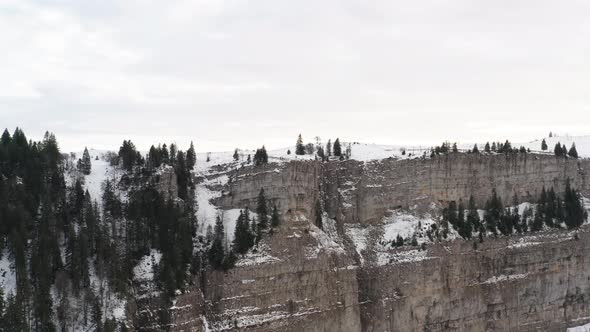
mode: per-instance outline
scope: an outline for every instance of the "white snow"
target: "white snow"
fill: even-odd
[[[144,280],[149,281],[154,279],[153,270],[155,264],[159,264],[161,259],[162,255],[158,250],[152,249],[149,255],[142,257],[139,263],[134,267],[133,271],[135,280]]]
[[[590,158],[590,136],[555,136],[550,138],[546,137],[545,139],[548,146],[548,150],[544,152],[553,154],[554,148],[557,142],[563,145],[565,144],[568,149],[570,148],[573,143],[575,143],[577,151],[580,157],[585,158]],[[521,145],[531,149],[531,151],[542,152],[541,147],[542,139],[541,139],[521,144],[517,144],[514,146],[519,146]]]
[[[4,295],[5,299],[11,294],[16,295],[16,273],[13,268],[9,258],[9,254],[7,250],[2,251],[2,258],[0,261],[0,285],[4,291]]]
[[[590,332],[590,323],[583,325],[569,328],[565,331],[570,332]]]
[[[481,283],[482,284],[494,284],[502,282],[511,281],[522,279],[527,277],[527,274],[521,274],[507,275],[501,274],[503,275],[493,276],[486,280]]]

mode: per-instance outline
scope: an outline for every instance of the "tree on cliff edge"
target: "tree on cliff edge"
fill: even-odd
[[[337,138],[334,143],[333,148],[333,155],[337,157],[339,157],[342,155],[341,144],[339,140],[339,138]]]
[[[575,143],[572,143],[572,145],[568,153],[568,157],[569,156],[573,158],[578,158],[578,153],[576,148]]]
[[[187,150],[186,155],[186,165],[189,170],[193,170],[196,163],[196,155],[193,142],[191,140],[190,148]]]
[[[541,145],[541,149],[542,151],[546,151],[548,148],[548,146],[545,139],[543,139]]]
[[[304,155],[305,153],[305,148],[301,134],[299,134],[296,144],[296,149],[295,151],[296,155]]]

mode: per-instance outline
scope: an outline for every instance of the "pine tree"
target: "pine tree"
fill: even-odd
[[[323,213],[320,201],[319,200],[316,200],[316,207],[315,212],[316,218],[315,223],[318,228],[323,229]]]
[[[334,143],[333,148],[333,155],[337,157],[341,157],[342,155],[341,144],[339,140],[339,138],[337,138]]]
[[[491,148],[492,151],[495,152],[497,151],[497,147],[496,142],[493,142]]]
[[[501,199],[497,194],[496,190],[494,188],[492,192],[492,196],[486,204],[486,209],[484,217],[486,224],[487,229],[495,235],[497,234],[497,226],[502,216],[504,211]]]
[[[192,171],[193,170],[196,163],[196,155],[193,142],[191,140],[190,148],[187,150],[186,155],[186,163],[187,169]]]
[[[332,156],[332,146],[331,139],[329,139],[326,145],[326,154],[328,158]]]
[[[176,164],[176,158],[178,151],[175,143],[171,143],[170,148],[170,165],[175,166]]]
[[[236,223],[234,234],[233,249],[236,253],[241,254],[246,253],[251,246],[251,236],[249,223],[243,211],[240,211],[240,213]]]
[[[471,225],[472,229],[476,230],[480,228],[481,223],[479,214],[477,210],[474,197],[471,194],[469,201],[468,209],[467,222]]]
[[[543,139],[541,143],[541,149],[542,151],[546,151],[548,148],[548,146],[545,139]]]
[[[576,190],[572,188],[569,179],[568,179],[566,183],[566,188],[564,198],[565,222],[567,227],[570,229],[578,227],[582,225],[587,218],[587,214],[583,207],[579,196]]]
[[[568,155],[569,156],[573,158],[578,158],[578,153],[575,144],[576,143],[572,143],[572,145],[569,150]]]
[[[461,200],[458,207],[457,219],[458,231],[458,232],[460,236],[466,239],[470,239],[471,237],[472,229],[472,225],[470,221],[466,222],[465,219],[465,209],[463,204]]]
[[[85,147],[83,154],[83,156],[79,161],[78,166],[78,170],[85,175],[89,175],[91,172],[91,159],[87,148]]]
[[[554,154],[557,156],[562,156],[564,154],[562,149],[561,144],[559,141],[555,146],[554,149]]]
[[[456,141],[454,144],[453,142],[452,148],[452,152],[454,153],[458,153],[458,149]]]
[[[296,149],[295,151],[296,155],[304,155],[305,153],[305,148],[301,134],[299,134],[296,144]]]
[[[491,151],[490,145],[489,142],[487,142],[484,148],[484,150],[486,153],[490,153]]]
[[[278,207],[274,206],[273,209],[271,217],[271,227],[273,227],[274,228],[279,226],[280,220],[277,208]]]
[[[257,203],[257,207],[256,212],[258,215],[259,220],[258,221],[258,228],[259,232],[263,231],[264,230],[268,227],[268,211],[266,199],[265,195],[264,190],[262,187],[261,189],[258,196]]]
[[[170,157],[168,149],[166,144],[163,144],[161,148],[161,155],[162,163],[165,164],[170,165]]]
[[[236,148],[233,155],[233,159],[236,161],[240,160],[239,159],[239,153],[237,148]]]
[[[477,144],[475,144],[472,150],[472,153],[479,153],[479,150]]]
[[[225,235],[223,223],[219,215],[216,221],[214,232],[212,245],[209,249],[208,253],[209,261],[211,265],[214,269],[222,269],[225,256],[223,243]]]

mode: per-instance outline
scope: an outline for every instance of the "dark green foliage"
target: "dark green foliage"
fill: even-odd
[[[209,262],[212,268],[219,270],[224,269],[225,254],[223,245],[225,236],[223,223],[220,217],[218,216],[216,221],[214,233],[213,237],[213,241],[209,249],[208,254]]]
[[[318,228],[323,229],[323,212],[320,201],[318,200],[316,201],[315,210],[315,223]]]
[[[267,229],[268,227],[269,222],[268,217],[268,210],[267,203],[265,195],[264,190],[265,189],[261,188],[257,200],[257,205],[256,212],[258,215],[258,221],[257,228],[258,232],[262,232],[262,231]],[[259,237],[260,239],[260,235],[259,233]]]
[[[564,156],[567,152],[567,150],[563,150],[560,142],[559,142],[555,145],[554,150],[554,154],[557,156]]]
[[[277,207],[275,206],[274,205],[271,217],[271,227],[273,227],[274,228],[279,226],[280,222],[280,220]]]
[[[326,145],[326,152],[325,150],[326,155],[328,158],[332,156],[332,144],[330,139],[329,139]]]
[[[235,229],[234,234],[233,249],[235,253],[239,254],[243,254],[247,252],[254,244],[254,236],[251,229],[250,225],[249,214],[247,211],[240,211],[240,214],[237,220]]]
[[[233,159],[236,161],[240,160],[239,159],[239,153],[237,148],[236,148],[233,155]]]
[[[484,150],[486,153],[490,153],[491,151],[490,145],[488,141],[485,146]]]
[[[479,153],[479,150],[477,144],[475,144],[472,150],[472,153]]]
[[[193,143],[192,140],[189,148],[186,153],[186,167],[189,171],[193,170],[196,163],[196,154]]]
[[[457,219],[457,229],[460,236],[466,239],[470,239],[472,234],[472,230],[473,230],[471,222],[465,220],[465,209],[463,203],[460,201],[458,208]]]
[[[494,234],[497,234],[498,227],[498,223],[500,223],[502,215],[504,214],[504,211],[501,199],[497,194],[495,189],[492,190],[492,196],[486,203],[484,219],[486,224],[487,229]]]
[[[80,172],[85,175],[89,175],[91,172],[91,159],[88,151],[85,147],[82,158],[78,160],[78,162],[77,167]]]
[[[257,149],[257,150],[254,156],[254,162],[256,166],[257,166],[268,163],[268,155],[264,145],[261,149]]]
[[[543,139],[541,143],[541,149],[542,151],[546,151],[548,148],[548,146],[545,139]]]
[[[575,143],[572,143],[572,147],[571,145],[569,152],[568,150],[568,156],[572,157],[573,158],[578,158],[578,153],[576,148]]]
[[[564,206],[565,210],[564,212],[565,222],[566,226],[570,229],[578,227],[582,225],[587,218],[587,212],[585,211],[580,199],[579,195],[576,190],[571,187],[569,179],[566,184],[566,188],[564,198]]]
[[[333,155],[337,157],[341,157],[342,155],[341,142],[340,144],[339,138],[337,138],[334,143],[333,146]]]
[[[132,171],[134,166],[143,163],[141,155],[136,149],[134,144],[130,141],[124,140],[122,145],[119,150],[119,158],[122,163],[122,167],[128,171]]]
[[[467,220],[466,222],[471,225],[472,230],[478,230],[481,226],[480,216],[479,216],[473,195],[471,195],[469,201],[468,209]]]
[[[305,153],[305,148],[301,134],[299,134],[296,144],[296,148],[295,151],[296,155],[304,155]]]

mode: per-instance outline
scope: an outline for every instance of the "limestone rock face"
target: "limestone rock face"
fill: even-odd
[[[485,202],[491,195],[494,188],[505,204],[512,204],[515,193],[520,202],[533,202],[537,200],[543,188],[554,188],[558,194],[563,192],[568,178],[573,186],[585,194],[589,194],[590,184],[587,173],[590,169],[590,160],[584,160],[560,158],[547,155],[524,154],[496,155],[457,153],[425,159],[401,160],[387,159],[365,163],[354,161],[324,164],[323,179],[328,201],[329,213],[346,223],[370,224],[381,220],[389,209],[417,207],[423,209],[433,203],[443,203],[462,200],[466,203],[472,194],[479,206],[484,206]]]
[[[261,242],[258,251],[239,258],[236,267],[226,272],[207,271],[194,282],[197,289],[180,296],[175,305],[172,325],[178,331],[325,331],[563,331],[565,327],[590,322],[590,263],[586,258],[590,243],[590,234],[586,226],[576,232],[560,230],[523,236],[488,238],[482,243],[460,240],[446,241],[428,245],[422,250],[412,247],[391,250],[390,257],[406,257],[402,259],[381,260],[371,250],[379,238],[369,238],[365,253],[358,253],[352,240],[344,230],[347,225],[371,226],[380,222],[390,210],[400,208],[421,212],[436,204],[469,199],[471,194],[481,207],[494,189],[508,205],[516,193],[519,201],[536,201],[543,187],[563,192],[567,180],[585,195],[590,194],[590,186],[586,173],[590,168],[590,161],[529,154],[502,155],[451,154],[430,159],[330,162],[302,161],[243,168],[219,167],[201,176],[206,178],[227,177],[228,181],[209,181],[219,186],[211,189],[221,193],[211,201],[221,209],[255,208],[258,193],[262,187],[271,206],[278,206],[282,224]],[[316,215],[315,204],[319,199],[325,212],[323,231],[312,225]]]

